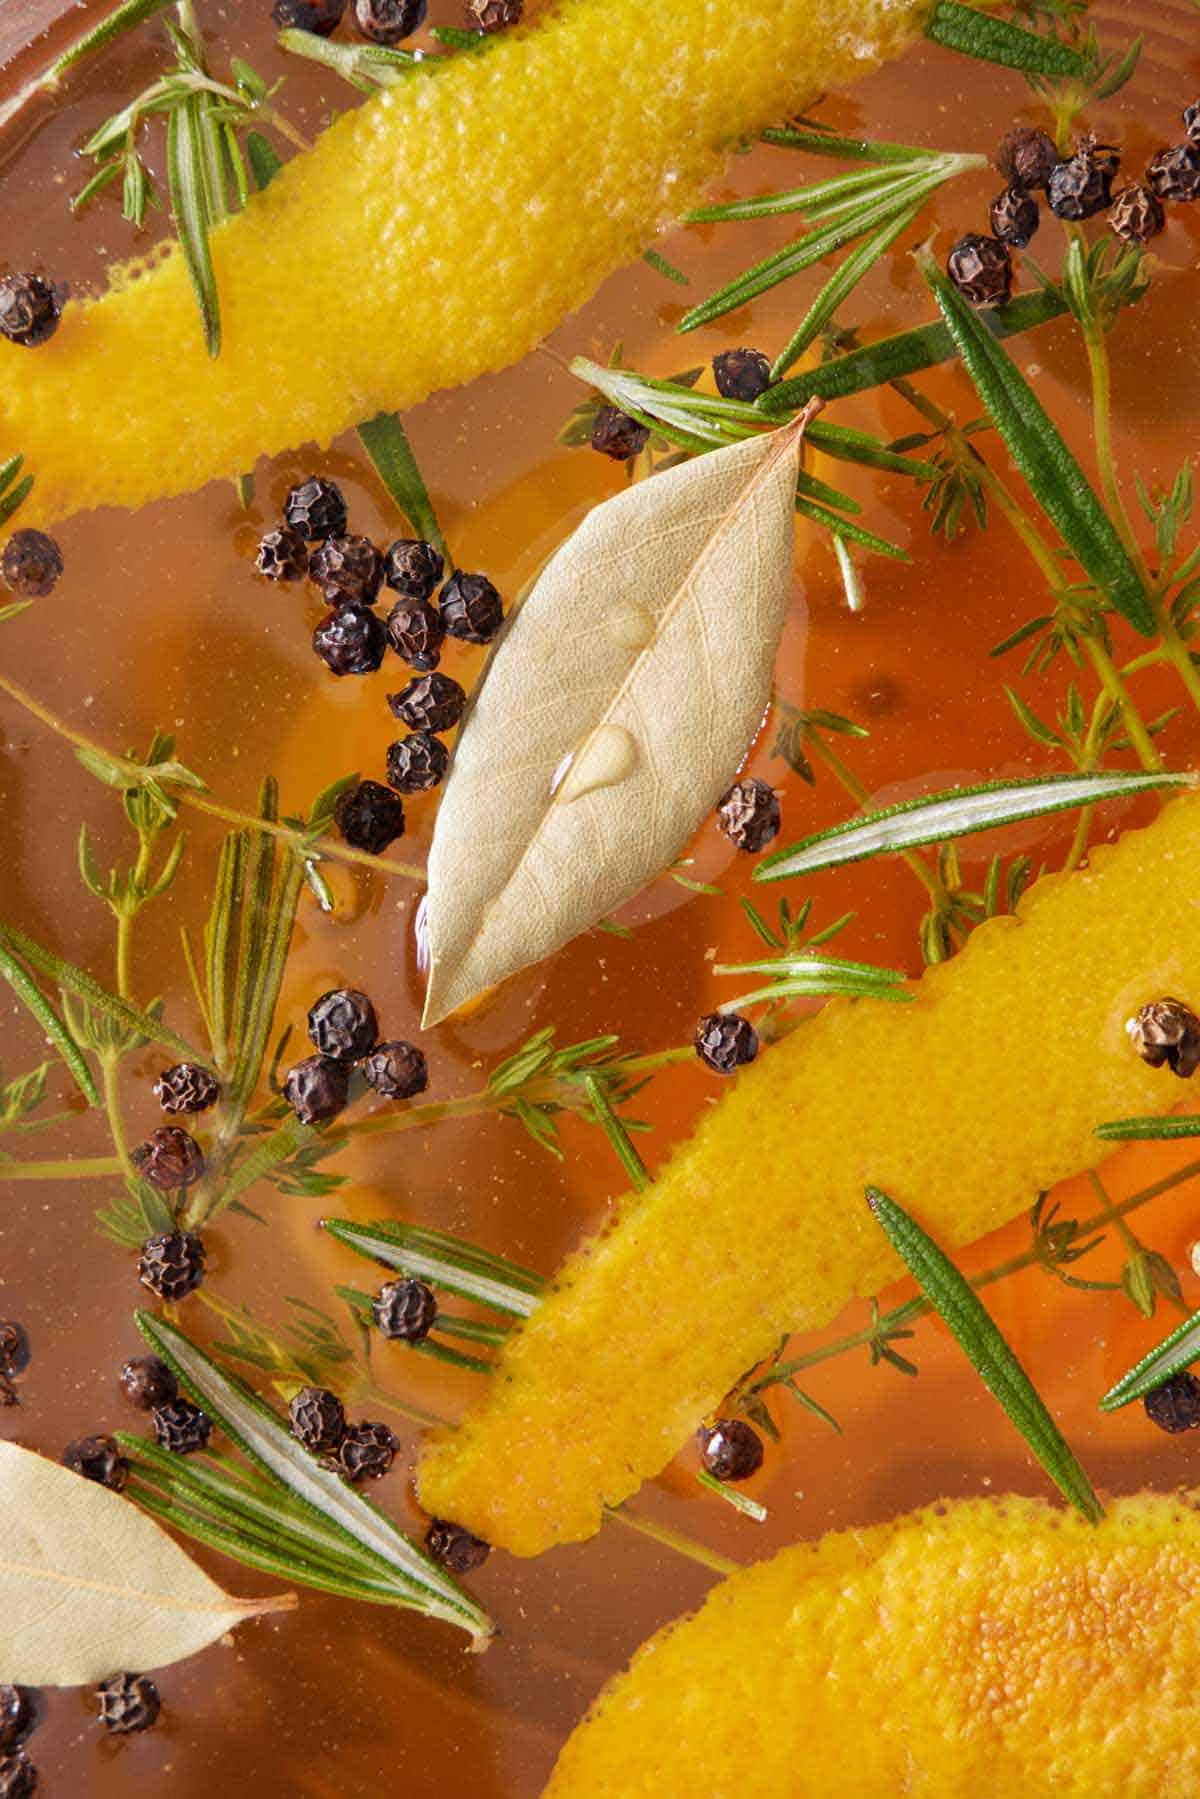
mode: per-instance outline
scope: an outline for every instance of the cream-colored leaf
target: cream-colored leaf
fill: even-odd
[[[260,1600],[235,1599],[219,1588],[155,1522],[125,1498],[9,1441],[0,1446],[0,1684],[71,1685],[101,1680],[118,1671],[151,1669],[179,1660],[210,1644],[239,1622],[264,1612],[290,1609],[296,1602],[291,1593]]]
[[[435,1023],[490,985],[544,957],[631,897],[674,859],[733,778],[761,723],[769,700],[772,666],[793,583],[796,479],[803,420],[702,457],[647,479],[595,508],[550,561],[496,647],[460,734],[431,849],[424,919],[430,968],[424,1023]]]

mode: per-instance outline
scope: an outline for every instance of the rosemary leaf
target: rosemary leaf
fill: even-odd
[[[772,977],[771,984],[721,1003],[721,1012],[736,1011],[753,1003],[799,997],[869,997],[905,1003],[913,997],[905,988],[906,977],[903,972],[831,957],[814,955],[807,950],[796,954],[785,954],[774,958],[739,964],[719,964],[712,969],[717,976],[767,974]]]
[[[164,1045],[184,1059],[203,1060],[203,1055],[178,1034],[168,1028],[154,1012],[141,1009],[111,993],[84,971],[47,950],[12,926],[0,925],[0,949],[13,953],[129,1033]]]
[[[1190,773],[1130,773],[1102,771],[983,784],[949,790],[902,803],[826,829],[772,854],[756,867],[755,879],[772,881],[862,860],[876,855],[965,836],[1002,825],[1149,791],[1195,786],[1197,777]]]
[[[1138,1361],[1099,1401],[1100,1410],[1108,1412],[1116,1410],[1152,1391],[1200,1357],[1200,1312],[1188,1316],[1161,1342]]]
[[[510,1317],[527,1318],[535,1310],[546,1283],[532,1271],[437,1230],[393,1221],[360,1224],[349,1220],[325,1218],[321,1226],[338,1241],[369,1260],[386,1265]]]
[[[1009,1345],[967,1280],[928,1235],[900,1206],[877,1189],[867,1188],[867,1199],[875,1218],[937,1312],[941,1316],[978,1373],[1064,1496],[1092,1523],[1099,1522],[1104,1512],[1091,1484]]]
[[[267,138],[258,131],[249,131],[245,143],[245,152],[254,181],[259,191],[265,190],[284,166],[282,161]]]
[[[718,1480],[706,1470],[698,1470],[696,1476],[698,1483],[709,1491],[715,1494],[740,1513],[759,1523],[765,1522],[768,1515],[767,1508],[729,1485]]]
[[[1087,74],[1087,62],[1080,52],[1051,36],[1035,33],[1004,19],[953,0],[938,0],[925,27],[925,36],[941,46],[973,58],[1029,74],[1066,78],[1081,78]]]
[[[401,421],[395,413],[382,412],[358,427],[359,438],[387,492],[421,538],[433,544],[441,553],[450,567],[452,561],[429,495]]]
[[[873,232],[837,267],[815,297],[799,326],[772,366],[772,380],[779,380],[796,363],[854,289],[882,257],[901,233],[914,223],[922,208],[919,199],[894,215],[889,217]]]
[[[797,125],[767,128],[762,134],[762,141],[771,145],[844,160],[886,164],[907,164],[933,161],[944,153],[922,146],[916,146],[844,136],[830,131],[807,129]]]
[[[2,491],[4,484],[0,480],[0,529],[7,524],[32,490],[34,479],[32,475],[26,474],[6,491]],[[21,458],[12,459],[19,467]]]
[[[338,43],[306,30],[287,28],[279,33],[277,41],[281,50],[318,62],[331,69],[360,91],[369,94],[404,81],[417,72],[437,70],[440,59],[426,57],[422,53],[375,44]]]
[[[850,520],[832,512],[820,505],[798,497],[796,503],[796,511],[832,534],[892,560],[908,562],[912,559],[905,550]]]
[[[627,1173],[635,1191],[643,1192],[650,1183],[650,1176],[622,1121],[613,1108],[604,1085],[595,1073],[587,1072],[583,1078],[593,1112]]]
[[[169,0],[124,0],[115,10],[84,33],[59,56],[37,83],[44,92],[57,88],[66,72],[92,53],[105,47],[126,31],[146,21],[169,4]]]
[[[690,277],[664,257],[656,249],[648,248],[642,253],[642,260],[658,273],[674,283],[683,286],[690,285]]]
[[[1200,1136],[1200,1115],[1134,1117],[1106,1122],[1097,1127],[1095,1134],[1100,1138],[1111,1141],[1176,1141]]]
[[[211,358],[219,355],[221,339],[220,308],[209,242],[211,215],[204,162],[203,125],[203,96],[193,95],[170,110],[167,119],[167,179],[173,215],[183,257],[198,302],[206,347]]]
[[[53,1044],[89,1105],[96,1106],[101,1102],[89,1065],[66,1026],[17,957],[12,954],[0,935],[0,974],[26,1006],[47,1038]]]

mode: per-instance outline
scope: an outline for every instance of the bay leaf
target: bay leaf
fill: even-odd
[[[545,957],[630,898],[673,861],[733,778],[763,720],[769,699],[772,668],[793,585],[796,481],[805,415],[786,427],[708,454],[642,481],[596,507],[552,557],[495,647],[460,733],[432,841],[422,925],[430,969],[423,1023],[437,1022],[501,979]]]
[[[244,1600],[229,1595],[213,1582],[162,1528],[126,1498],[6,1440],[0,1452],[0,1684],[72,1685],[102,1680],[117,1671],[153,1669],[181,1659],[211,1644],[236,1624],[260,1614],[293,1608],[295,1594]]]

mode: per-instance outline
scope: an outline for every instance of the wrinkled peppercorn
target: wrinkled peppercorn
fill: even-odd
[[[257,549],[255,565],[258,573],[275,582],[294,582],[304,577],[308,571],[309,556],[306,542],[301,533],[286,525],[270,530],[261,538]]]
[[[98,1717],[108,1731],[120,1734],[140,1732],[152,1727],[158,1718],[162,1706],[156,1685],[148,1676],[126,1672],[115,1674],[97,1686],[96,1692],[99,1708]]]
[[[717,1419],[711,1427],[702,1429],[698,1434],[702,1462],[706,1471],[719,1481],[740,1481],[750,1478],[761,1467],[764,1453],[762,1441],[751,1425],[740,1419]]]
[[[207,1446],[213,1426],[211,1417],[187,1398],[178,1397],[153,1408],[152,1421],[157,1442],[163,1449],[175,1454],[188,1455],[202,1450]]]
[[[402,803],[396,795],[380,783],[367,780],[358,783],[340,795],[335,804],[334,819],[339,835],[352,847],[377,855],[381,854],[404,833],[405,823]]]
[[[719,352],[712,360],[712,369],[718,392],[724,397],[745,402],[753,402],[765,392],[771,383],[770,363],[767,357],[757,349],[742,347]]]
[[[1145,1005],[1126,1023],[1126,1029],[1139,1056],[1153,1068],[1165,1067],[1181,1078],[1191,1078],[1200,1066],[1200,1018],[1182,1001],[1168,996]]]
[[[35,1766],[23,1752],[0,1756],[0,1799],[32,1799],[38,1788],[38,1774]]]
[[[325,37],[331,35],[343,16],[346,0],[274,0],[271,12],[272,20],[282,29],[290,28],[312,32]]]
[[[36,1718],[32,1696],[28,1689],[13,1685],[0,1685],[0,1752],[8,1753],[17,1749],[34,1729]]]
[[[160,1074],[153,1085],[153,1092],[163,1110],[170,1114],[194,1114],[209,1109],[220,1096],[219,1084],[211,1071],[199,1064],[184,1062],[169,1067]]]
[[[314,1454],[327,1455],[335,1452],[343,1439],[347,1426],[343,1405],[334,1393],[325,1388],[305,1387],[295,1394],[290,1402],[289,1413],[291,1434],[302,1446]]]
[[[346,532],[347,506],[341,491],[333,482],[313,476],[289,491],[284,504],[285,523],[310,542],[341,536]]]
[[[116,1492],[122,1491],[128,1478],[129,1467],[115,1440],[108,1435],[92,1435],[69,1443],[64,1451],[61,1459],[64,1466],[87,1479],[107,1487]]]
[[[439,596],[439,608],[444,631],[458,639],[475,644],[486,644],[495,636],[503,620],[503,606],[500,595],[491,581],[483,574],[455,571],[444,585]]]
[[[143,1244],[138,1266],[139,1280],[150,1290],[163,1300],[176,1301],[193,1292],[203,1281],[206,1264],[206,1252],[202,1241],[195,1233],[174,1231],[153,1235]]]
[[[597,412],[593,421],[590,441],[592,449],[618,462],[630,461],[644,449],[649,436],[649,430],[613,405],[603,405]]]
[[[523,0],[467,0],[467,15],[469,24],[486,33],[491,33],[520,23],[523,11]]]
[[[1058,164],[1047,183],[1047,198],[1052,211],[1061,219],[1075,221],[1087,219],[1106,209],[1111,201],[1111,185],[1116,163],[1106,148],[1087,141],[1081,143],[1072,157]]]
[[[308,1013],[308,1034],[319,1054],[338,1061],[355,1062],[368,1053],[378,1040],[378,1024],[374,1007],[366,994],[354,989],[334,989],[320,996]]]
[[[388,704],[393,714],[412,730],[427,730],[434,733],[448,731],[458,723],[466,703],[466,694],[458,682],[438,671],[416,678],[397,694],[388,696]]]
[[[740,849],[749,853],[758,853],[779,833],[781,819],[780,804],[775,792],[767,782],[756,778],[749,778],[734,783],[720,799],[717,809],[718,828]]]
[[[372,1301],[372,1317],[381,1334],[390,1339],[417,1342],[427,1337],[436,1319],[438,1309],[436,1297],[427,1285],[416,1279],[402,1278],[386,1283]]]
[[[1185,107],[1181,115],[1187,139],[1192,145],[1200,147],[1200,100]]]
[[[1146,181],[1158,198],[1171,201],[1184,202],[1200,199],[1200,150],[1190,142],[1161,150],[1151,159],[1146,168]]]
[[[23,1327],[14,1320],[0,1320],[0,1375],[10,1376],[21,1373],[28,1365],[30,1353],[27,1335]]]
[[[412,1098],[427,1089],[429,1078],[427,1061],[422,1051],[410,1042],[398,1040],[379,1044],[361,1064],[361,1071],[369,1086],[384,1098],[403,1101]]]
[[[315,652],[336,676],[362,675],[376,671],[382,664],[387,641],[383,622],[368,607],[352,603],[336,608],[325,615],[313,634],[312,645]]]
[[[434,1560],[457,1575],[467,1575],[483,1565],[490,1553],[490,1545],[461,1526],[444,1520],[433,1519],[428,1526],[424,1539],[427,1549]]]
[[[309,559],[309,574],[327,602],[335,608],[350,604],[371,605],[377,597],[383,578],[382,558],[371,540],[360,534],[348,534],[329,538],[318,546]]]
[[[6,543],[0,565],[0,573],[11,591],[25,598],[43,598],[52,591],[64,570],[63,554],[55,540],[41,531],[27,528],[16,531]]]
[[[449,753],[445,743],[428,732],[420,731],[389,745],[386,761],[388,783],[400,793],[414,793],[428,791],[436,787],[443,779],[448,765]]]
[[[360,33],[371,41],[385,45],[392,45],[413,34],[423,22],[426,14],[426,0],[355,0],[354,15],[356,25]]]
[[[694,1043],[699,1058],[715,1073],[729,1075],[755,1058],[759,1048],[759,1037],[748,1019],[736,1013],[714,1013],[701,1018],[696,1028]]]
[[[347,1103],[350,1073],[349,1065],[315,1054],[299,1062],[288,1071],[283,1088],[284,1097],[302,1124],[314,1125],[326,1122],[339,1114]]]
[[[386,1475],[391,1469],[398,1447],[397,1439],[384,1423],[364,1421],[348,1428],[337,1450],[335,1459],[338,1470],[351,1482],[357,1482],[365,1478],[376,1479]]]
[[[200,1179],[205,1170],[205,1159],[199,1144],[189,1132],[178,1126],[161,1126],[152,1131],[147,1139],[131,1152],[130,1160],[138,1174],[158,1190],[171,1190],[190,1186]]]
[[[1025,247],[1036,233],[1040,220],[1039,208],[1032,196],[1019,186],[1009,185],[990,202],[989,217],[993,236],[1002,243],[1019,248]]]
[[[1009,131],[1003,139],[996,157],[996,165],[1007,180],[1028,190],[1045,188],[1060,159],[1055,143],[1044,131],[1026,126],[1018,126]]]
[[[122,1369],[119,1382],[124,1398],[140,1411],[149,1411],[175,1400],[178,1390],[176,1377],[167,1364],[154,1354],[129,1360]]]
[[[24,347],[36,347],[47,341],[57,330],[60,318],[60,304],[54,288],[38,275],[30,273],[12,273],[0,279],[0,334],[11,342]]]
[[[428,600],[443,577],[444,557],[431,542],[415,539],[398,539],[390,546],[385,557],[385,579],[388,586],[406,597]]]
[[[1107,216],[1107,222],[1116,236],[1128,243],[1144,243],[1164,229],[1165,215],[1162,204],[1146,185],[1136,184],[1124,187],[1114,197]]]
[[[386,625],[387,641],[395,653],[417,670],[427,672],[437,668],[446,630],[438,611],[424,599],[401,599],[389,614]]]
[[[1200,1427],[1200,1381],[1191,1372],[1181,1371],[1145,1395],[1143,1402],[1147,1417],[1160,1429],[1169,1434],[1176,1434]]]
[[[979,306],[1005,304],[1010,297],[1012,282],[1012,259],[1007,245],[992,237],[976,233],[968,233],[959,239],[950,250],[946,265],[947,273],[954,284],[972,304]]]

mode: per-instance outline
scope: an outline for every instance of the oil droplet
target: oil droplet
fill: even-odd
[[[638,752],[635,740],[624,727],[602,723],[585,741],[581,749],[564,757],[555,773],[551,790],[558,803],[568,804],[596,790],[618,784],[632,773],[637,764]]]
[[[646,609],[632,601],[622,600],[605,616],[605,625],[611,637],[623,648],[636,649],[644,647],[652,641],[655,633],[655,622],[653,617]]]

